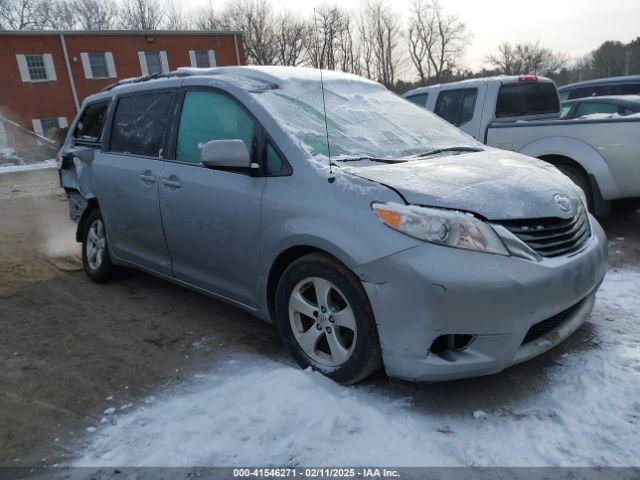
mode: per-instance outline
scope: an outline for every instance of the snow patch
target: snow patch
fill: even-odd
[[[75,464],[89,466],[348,465],[441,466],[637,466],[640,441],[640,325],[638,321],[640,270],[611,270],[599,291],[596,306],[589,323],[594,336],[588,348],[568,352],[545,372],[545,389],[521,399],[505,399],[497,409],[461,409],[455,413],[431,412],[412,405],[411,399],[394,399],[382,394],[374,385],[340,386],[318,374],[259,356],[239,355],[216,371],[161,394],[153,403],[140,402],[129,410],[110,417],[115,423],[101,426]]]
[[[0,174],[12,173],[17,172],[37,170],[50,169],[57,168],[56,161],[53,159],[52,159],[37,163],[16,165],[12,164],[8,164],[0,165]]]

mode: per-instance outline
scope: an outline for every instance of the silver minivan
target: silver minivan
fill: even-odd
[[[594,305],[596,291],[605,274],[607,253],[604,231],[586,209],[582,191],[552,165],[517,154],[486,147],[433,114],[393,94],[379,84],[352,75],[308,69],[276,67],[233,67],[210,69],[181,69],[166,75],[124,81],[86,99],[59,155],[60,181],[67,194],[87,275],[96,282],[109,281],[119,267],[134,267],[231,303],[275,324],[287,349],[302,367],[309,366],[344,384],[359,381],[382,366],[388,375],[405,379],[433,381],[490,374],[544,352],[567,337],[585,321]]]

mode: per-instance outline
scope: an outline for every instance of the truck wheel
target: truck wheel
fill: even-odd
[[[96,207],[88,216],[84,223],[84,229],[82,239],[82,258],[84,271],[91,280],[98,283],[103,283],[113,278],[115,268],[111,261],[108,250],[105,226],[99,210]]]
[[[586,197],[588,209],[592,213],[594,208],[593,191],[589,180],[586,174],[580,169],[571,165],[556,165],[556,168],[569,178],[582,189]]]
[[[372,310],[365,292],[358,278],[344,266],[328,255],[315,253],[305,256],[292,263],[283,274],[279,282],[276,294],[276,319],[281,338],[294,359],[304,368],[310,367],[340,383],[347,384],[356,383],[376,371],[381,366],[381,356],[377,331]]]

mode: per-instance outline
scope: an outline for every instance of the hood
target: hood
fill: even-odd
[[[391,164],[374,164],[369,162],[362,166],[355,165],[347,167],[349,172],[392,188],[401,194],[409,204],[455,209],[475,213],[489,220],[504,220],[552,217],[569,218],[575,215],[577,206],[581,199],[580,190],[573,182],[548,163],[516,153],[498,150],[485,151]]]

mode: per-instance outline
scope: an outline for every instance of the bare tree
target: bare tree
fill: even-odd
[[[277,56],[277,60],[279,64],[287,66],[298,66],[303,62],[304,58],[305,48],[310,32],[310,25],[303,19],[295,15],[288,11],[284,11],[275,19],[275,39],[278,51]]]
[[[409,47],[409,54],[412,64],[418,72],[420,81],[424,86],[431,75],[431,63],[429,55],[429,51],[434,50],[435,36],[435,17],[431,4],[424,0],[414,0],[411,12],[411,20],[408,27],[407,36]]]
[[[278,50],[274,25],[274,16],[269,3],[265,0],[231,0],[226,5],[222,15],[223,22],[233,28],[244,32],[245,51],[251,63],[259,65],[272,65],[278,56]]]
[[[181,4],[176,0],[165,0],[164,6],[165,10],[163,28],[170,30],[184,30],[188,28],[190,23],[187,16],[185,14]]]
[[[511,44],[508,42],[504,42],[498,48],[498,53],[487,56],[487,61],[495,68],[504,74],[509,75],[537,74],[546,75],[559,70],[567,61],[564,55],[555,53],[549,49],[542,46],[540,42]]]
[[[226,28],[221,14],[215,10],[212,2],[210,1],[206,6],[197,8],[191,12],[191,23],[195,29],[202,30],[222,30]]]
[[[0,0],[0,28],[8,30],[31,30],[39,28],[35,18],[35,13],[37,9],[37,0]]]
[[[105,30],[114,28],[118,13],[117,5],[112,1],[88,0],[70,0],[67,5],[75,20],[77,27],[84,30]]]
[[[162,28],[164,19],[164,15],[162,11],[162,7],[158,0],[124,0],[120,13],[120,26],[125,29],[144,30],[156,30]]]
[[[364,53],[367,58],[366,62],[373,62],[373,68],[366,67],[364,71],[369,78],[374,78],[387,86],[392,86],[395,82],[401,60],[398,50],[398,45],[401,34],[400,22],[397,15],[384,0],[369,0],[363,7],[360,28],[360,40],[362,44]]]
[[[322,5],[318,8],[314,9],[312,20],[312,34],[308,37],[307,50],[310,63],[315,68],[336,69],[338,64],[337,59],[336,52],[338,48],[338,40],[343,27],[344,17],[344,13],[336,6]]]

